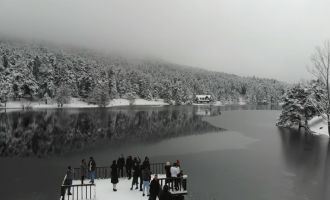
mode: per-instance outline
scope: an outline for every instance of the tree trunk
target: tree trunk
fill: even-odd
[[[329,120],[329,114],[327,114],[328,124],[328,134],[330,137],[330,120],[329,122],[330,118]]]
[[[301,122],[300,120],[298,127],[299,133],[302,126]]]

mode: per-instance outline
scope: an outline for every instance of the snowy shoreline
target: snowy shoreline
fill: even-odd
[[[161,106],[170,105],[167,103],[162,99],[151,100],[139,99],[130,100],[126,99],[114,99],[109,102],[109,103],[106,107],[130,106]],[[11,101],[7,103],[5,108],[4,105],[0,106],[0,110],[1,108],[12,109],[25,109],[23,108],[34,109],[54,108],[58,108],[57,103],[50,103],[46,104],[42,101],[37,102],[19,101]],[[66,104],[63,105],[63,108],[96,108],[100,106],[93,104],[89,104],[77,98],[71,98],[70,103]]]
[[[328,127],[327,122],[320,116],[318,116],[313,118],[308,122],[310,130],[313,133],[311,134],[320,135],[324,135],[329,137],[328,131]]]
[[[170,104],[165,102],[164,99],[147,100],[143,99],[135,99],[131,100],[120,98],[122,99],[113,99],[108,103],[106,107],[108,108],[112,107],[129,106],[163,106],[172,105]],[[10,101],[6,103],[6,107],[5,108],[4,104],[0,104],[0,109],[40,109],[55,108],[59,108],[57,104],[58,103],[52,102],[47,104],[43,101]],[[99,106],[94,104],[90,104],[81,100],[78,98],[71,98],[70,103],[66,104],[64,104],[62,108],[98,108]],[[217,101],[211,104],[200,104],[194,103],[191,105],[198,106],[216,106],[237,105],[244,105],[248,104],[244,101],[240,101],[236,103],[235,103],[228,101],[225,102]]]

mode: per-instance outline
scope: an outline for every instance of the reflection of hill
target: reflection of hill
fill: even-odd
[[[159,108],[140,110],[127,109],[109,110],[94,109],[58,110],[28,111],[22,112],[0,113],[0,156],[28,156],[35,155],[40,156],[64,153],[79,149],[104,141],[112,143],[122,142],[133,139],[143,141],[155,141],[167,138],[185,135],[205,133],[212,131],[220,130],[201,120],[201,117],[196,115],[193,107],[183,109],[169,108]]]

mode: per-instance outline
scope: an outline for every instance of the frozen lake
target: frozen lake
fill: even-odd
[[[222,199],[239,200],[276,200],[280,199],[297,200],[321,200],[330,198],[328,165],[330,161],[329,155],[328,138],[323,136],[306,136],[295,131],[277,128],[274,124],[280,112],[269,107],[244,106],[214,107],[169,106],[167,107],[151,107],[115,108],[103,110],[95,109],[74,109],[58,110],[54,109],[0,113],[0,169],[2,173],[0,184],[1,199],[12,200],[32,200],[57,199],[62,179],[67,165],[78,166],[81,159],[93,155],[98,165],[108,165],[122,153],[126,155],[150,156],[152,162],[159,162],[181,160],[184,172],[189,175],[189,195],[187,199],[206,200]]]

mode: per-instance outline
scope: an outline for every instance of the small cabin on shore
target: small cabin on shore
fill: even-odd
[[[211,95],[196,95],[195,98],[196,103],[210,103],[211,101]]]

